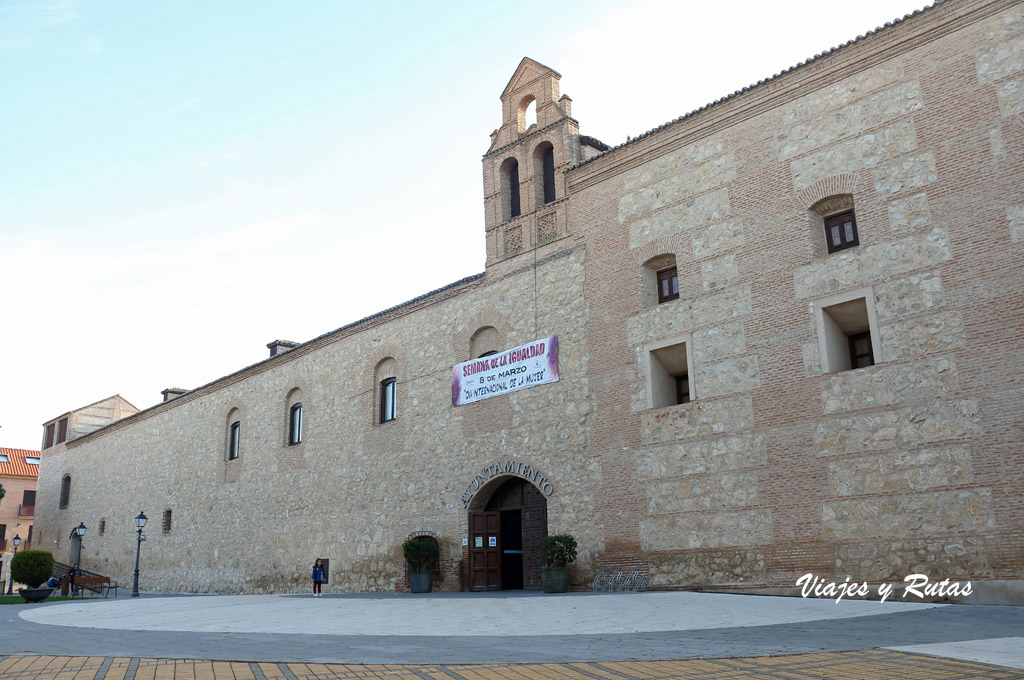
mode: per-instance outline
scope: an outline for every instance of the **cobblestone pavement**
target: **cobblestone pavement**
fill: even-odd
[[[1024,671],[980,664],[885,650],[860,651],[786,656],[672,661],[525,664],[383,665],[226,662],[120,657],[0,656],[0,680],[352,680],[375,679],[406,680],[652,680],[745,680],[754,678],[844,680],[945,680],[1024,679]]]

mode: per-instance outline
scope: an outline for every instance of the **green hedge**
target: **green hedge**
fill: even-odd
[[[16,554],[11,561],[11,572],[15,581],[31,588],[37,588],[47,581],[53,575],[54,565],[54,558],[50,552],[39,550],[26,550]]]

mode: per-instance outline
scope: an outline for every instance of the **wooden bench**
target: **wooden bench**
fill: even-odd
[[[72,597],[76,595],[82,595],[84,598],[84,592],[88,590],[95,594],[102,594],[105,599],[112,589],[116,599],[119,586],[108,577],[102,576],[91,577],[83,576],[78,576],[74,578],[74,590]]]

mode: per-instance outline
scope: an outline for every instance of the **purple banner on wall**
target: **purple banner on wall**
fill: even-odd
[[[496,354],[472,360],[456,365],[453,370],[452,391],[452,405],[458,406],[538,385],[558,381],[557,354],[557,336],[551,336]]]

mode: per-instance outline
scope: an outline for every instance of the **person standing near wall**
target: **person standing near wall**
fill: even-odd
[[[322,560],[318,558],[315,562],[312,572],[313,586],[313,596],[316,597],[322,596],[322,584],[325,579],[325,570],[322,563]]]

